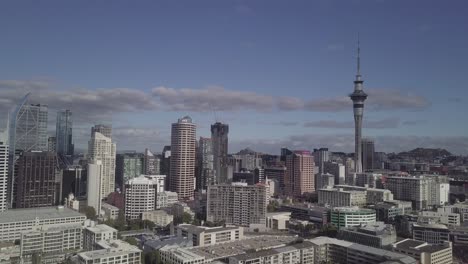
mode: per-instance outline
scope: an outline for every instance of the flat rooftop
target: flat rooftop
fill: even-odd
[[[394,244],[394,247],[400,250],[423,253],[421,252],[434,253],[451,247],[448,245],[432,245],[425,242],[411,239],[406,239],[402,241]]]
[[[107,257],[112,257],[125,255],[129,253],[137,253],[142,251],[137,247],[131,245],[123,241],[118,240],[114,240],[109,243],[105,241],[100,241],[98,244],[103,247],[105,247],[105,249],[98,250],[79,253],[78,252],[78,256],[87,261],[90,260]]]
[[[41,219],[53,219],[60,218],[81,217],[86,218],[85,215],[71,209],[64,207],[37,207],[39,208],[15,209],[11,209],[4,212],[0,213],[0,224],[4,223],[19,222],[32,221],[36,219],[36,218]]]
[[[107,225],[103,224],[99,224],[91,227],[86,227],[87,230],[89,230],[94,233],[109,232],[117,232],[117,230]]]

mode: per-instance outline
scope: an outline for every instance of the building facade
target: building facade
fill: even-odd
[[[103,165],[101,159],[96,161],[92,161],[88,162],[87,177],[87,205],[95,209],[96,215],[100,215],[101,207],[103,198],[102,193],[102,188],[101,186],[103,182],[102,180],[103,174]]]
[[[286,157],[286,170],[284,183],[285,185],[286,194],[292,196],[300,196],[306,193],[311,193],[315,191],[315,187],[314,184],[315,180],[314,173],[314,159],[311,155],[309,151],[295,151],[293,154]]]
[[[72,133],[72,125],[73,127],[72,118],[72,112],[69,110],[65,110],[57,112],[56,133],[56,152],[60,155],[73,156],[74,150],[73,140]]]
[[[397,236],[396,231],[394,226],[390,224],[385,224],[382,222],[376,222],[365,225],[355,226],[340,229],[338,234],[338,238],[344,240],[368,246],[378,248],[382,248],[390,246],[397,241]]]
[[[215,124],[211,125],[212,152],[213,156],[213,164],[215,176],[215,184],[222,183],[227,183],[228,179],[226,174],[225,167],[227,166],[228,144],[228,140],[229,126],[228,124],[224,124],[220,122],[216,122]]]
[[[196,126],[190,117],[186,116],[179,119],[177,123],[172,123],[171,136],[171,148],[170,171],[170,176],[169,181],[170,191],[176,192],[180,200],[188,200],[193,199],[195,184],[195,164],[196,130]]]
[[[143,174],[150,175],[157,175],[161,174],[160,166],[161,160],[159,157],[152,153],[149,149],[145,149],[143,163]]]
[[[376,222],[376,214],[374,210],[369,209],[365,209],[357,207],[336,207],[331,210],[331,223],[339,229],[344,228],[342,227],[347,227],[371,224]]]
[[[7,193],[8,195],[8,162],[9,154],[8,129],[0,132],[0,213],[7,210],[8,204]]]
[[[128,180],[125,185],[125,215],[127,219],[141,219],[143,212],[148,211],[156,210],[156,199],[158,191],[164,186],[164,181],[162,184],[156,179],[148,176],[142,175],[142,176]]]
[[[116,154],[116,182],[118,186],[123,187],[123,184],[129,180],[139,176],[143,174],[144,168],[144,155],[137,153],[125,153],[121,154]]]
[[[197,152],[197,177],[196,182],[197,186],[197,190],[206,190],[207,186],[210,185],[216,184],[215,179],[214,163],[213,146],[211,138],[206,138],[200,137]]]
[[[325,189],[318,190],[318,203],[322,205],[326,205],[334,207],[353,206],[363,206],[367,204],[367,196],[366,191],[362,191],[352,190],[346,191],[342,189],[327,188]]]

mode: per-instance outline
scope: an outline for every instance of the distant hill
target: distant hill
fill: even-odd
[[[407,157],[425,159],[432,159],[446,157],[452,156],[452,153],[444,149],[436,148],[438,149],[426,148],[417,148],[410,151],[404,152],[399,153],[398,156],[401,157]]]
[[[256,153],[255,151],[249,148],[245,148],[247,149],[244,149],[238,152],[237,155],[245,155],[250,154],[252,155]]]

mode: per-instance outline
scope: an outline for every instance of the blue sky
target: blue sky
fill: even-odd
[[[370,95],[366,106],[364,135],[375,139],[379,151],[399,151],[418,146],[447,148],[456,153],[468,154],[468,124],[466,120],[468,86],[468,2],[461,0],[446,1],[366,0],[280,1],[268,0],[228,1],[112,1],[4,1],[0,3],[0,100],[3,113],[26,92],[33,92],[31,101],[49,104],[52,131],[55,110],[70,107],[75,114],[75,143],[85,147],[91,125],[98,122],[112,123],[119,149],[143,149],[146,145],[159,152],[170,140],[170,124],[188,113],[198,125],[197,136],[209,136],[209,125],[216,119],[230,123],[231,151],[250,146],[258,150],[278,153],[281,146],[304,149],[324,146],[339,151],[353,151],[352,107],[346,97],[352,90],[355,71],[356,42],[358,31],[361,39],[363,85]]]

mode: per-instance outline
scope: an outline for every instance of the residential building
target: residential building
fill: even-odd
[[[86,216],[68,208],[64,208],[62,205],[58,207],[45,207],[39,208],[17,209],[11,209],[1,213],[0,216],[0,242],[13,242],[16,240],[21,239],[21,233],[26,232],[30,232],[38,228],[46,229],[50,226],[54,226],[62,224],[83,224],[86,219]]]
[[[266,227],[267,229],[276,230],[288,230],[289,220],[290,222],[291,216],[291,212],[275,212],[273,213],[267,213],[266,218]]]
[[[116,156],[116,144],[112,142],[111,135],[111,127],[103,125],[97,125],[92,127],[91,138],[88,144],[88,162],[92,162],[101,161],[102,165],[101,171],[101,197],[107,197],[111,193],[115,191],[115,178]]]
[[[165,207],[169,207],[177,202],[178,202],[178,196],[176,192],[164,191],[162,192],[158,192],[156,195],[156,209],[160,209]]]
[[[353,206],[363,206],[367,204],[367,197],[366,191],[358,191],[354,190],[346,191],[342,189],[327,188],[325,189],[318,190],[318,203],[322,205],[327,205],[332,207]]]
[[[207,196],[207,220],[212,222],[225,221],[226,224],[232,224],[242,226],[248,226],[252,224],[256,224],[265,225],[266,210],[267,204],[267,188],[265,185],[261,184],[247,186],[246,184],[234,184],[230,185],[224,184],[222,185],[214,185],[208,187]]]
[[[214,161],[212,139],[210,138],[206,138],[200,137],[198,146],[197,151],[197,179],[196,177],[197,190],[206,190],[207,185],[212,185],[216,183],[215,178]]]
[[[364,245],[377,248],[384,248],[390,246],[397,241],[397,236],[396,231],[394,226],[390,224],[385,224],[382,222],[377,222],[356,226],[352,226],[339,229],[338,238],[340,239]]]
[[[180,200],[188,200],[193,199],[195,184],[195,157],[196,135],[196,126],[190,117],[186,116],[177,120],[178,122],[172,124],[171,135],[171,149],[169,190],[177,193]]]
[[[81,264],[97,263],[116,264],[120,263],[133,264],[140,264],[142,260],[142,256],[141,255],[142,251],[137,247],[120,240],[113,240],[109,242],[102,241],[98,244],[102,249],[97,250],[78,253],[78,263]]]
[[[100,224],[96,225],[92,220],[90,226],[83,228],[83,248],[85,251],[89,251],[97,249],[96,243],[104,240],[109,242],[113,240],[117,239],[117,235],[118,231],[110,226],[104,224]]]
[[[193,246],[198,246],[215,245],[221,243],[241,240],[244,239],[244,231],[243,227],[233,226],[208,227],[191,225],[189,224],[183,224],[176,226],[176,235],[179,237],[186,237],[193,241]]]
[[[149,149],[145,149],[143,163],[143,174],[150,175],[155,175],[164,174],[165,173],[161,173],[160,165],[161,161],[161,159],[150,151]]]
[[[117,207],[107,203],[103,202],[102,201],[101,207],[101,211],[104,212],[104,218],[108,220],[115,220],[118,218],[120,209]]]
[[[413,233],[413,239],[426,242],[432,244],[442,244],[446,241],[451,241],[449,240],[450,234],[450,230],[446,225],[438,224],[414,224],[412,229]]]
[[[128,180],[125,185],[125,215],[127,219],[141,219],[141,214],[146,211],[156,210],[156,199],[158,191],[162,191],[164,187],[164,181],[158,181],[158,179],[149,175],[141,175],[141,176]]]
[[[158,226],[163,227],[165,227],[170,224],[174,221],[174,216],[170,214],[163,210],[155,210],[151,211],[146,211],[142,213],[142,220],[148,220],[154,223]]]
[[[17,179],[16,208],[26,208],[50,206],[58,205],[57,196],[57,190],[60,183],[56,183],[56,174],[57,158],[55,152],[32,151],[34,152],[24,152],[18,161]]]
[[[286,194],[292,196],[300,196],[306,193],[311,193],[315,191],[314,182],[314,159],[311,155],[309,151],[295,151],[294,153],[286,157],[286,168],[285,179],[284,181]]]
[[[8,164],[9,154],[8,129],[4,130],[5,131],[0,131],[0,213],[7,210],[8,201],[7,197],[8,191]]]
[[[438,185],[430,179],[426,177],[422,176],[416,177],[401,177],[394,176],[386,178],[386,186],[393,194],[395,199],[406,201],[411,201],[413,204],[413,209],[417,210],[421,210],[432,207],[435,203],[431,202],[431,191],[435,196],[436,190],[432,190],[431,185]]]
[[[103,169],[103,164],[101,160],[95,160],[97,161],[91,160],[93,161],[88,162],[87,179],[87,205],[95,209],[96,215],[100,215],[102,205],[103,195],[102,197],[103,189],[101,186],[103,183],[102,179],[104,170]]]
[[[452,250],[452,246],[450,242],[444,242],[443,244],[435,245],[429,244],[425,242],[411,239],[406,239],[393,244],[393,251],[407,255],[412,257],[417,260],[421,264],[449,264],[453,263]]]
[[[213,168],[215,176],[214,184],[228,183],[228,180],[226,170],[227,165],[228,145],[228,140],[229,126],[228,124],[224,124],[220,122],[217,122],[211,126],[212,153],[213,157]]]
[[[357,226],[365,224],[370,224],[376,222],[376,214],[374,210],[370,209],[365,209],[357,207],[336,207],[331,210],[331,223],[339,229],[344,227]]]
[[[126,153],[116,155],[116,182],[118,186],[123,187],[124,183],[125,183],[129,180],[139,176],[143,174],[144,170],[144,155],[137,153],[128,152]]]
[[[57,111],[56,134],[56,150],[57,154],[65,156],[73,156],[74,150],[73,140],[72,133],[72,125],[73,127],[72,118],[72,111],[68,110]]]

